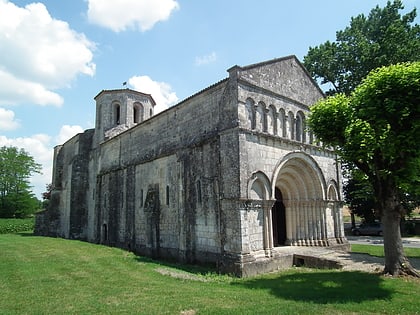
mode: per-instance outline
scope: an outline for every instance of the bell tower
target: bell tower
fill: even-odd
[[[155,102],[151,95],[129,89],[120,89],[116,90],[103,90],[94,98],[96,102],[95,142],[94,147],[98,146],[101,142],[105,141],[136,125],[153,116]]]

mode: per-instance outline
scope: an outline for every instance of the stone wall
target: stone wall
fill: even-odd
[[[40,220],[35,229],[37,234],[59,237],[88,240],[88,223],[89,199],[92,187],[89,176],[93,170],[90,169],[91,157],[91,150],[94,131],[95,130],[91,129],[75,136],[65,143],[64,145],[58,146],[54,149],[53,174],[52,184],[53,188],[48,209],[38,216],[37,221]]]
[[[238,150],[237,129],[237,119],[225,119],[232,114],[231,90],[227,88],[226,81],[223,81],[176,106],[101,144],[98,160],[98,173],[99,183],[97,201],[101,204],[96,207],[97,217],[96,230],[102,234],[96,239],[113,246],[128,248],[145,255],[172,258],[190,262],[199,261],[206,262],[218,260],[227,245],[229,251],[233,245],[226,244],[235,243],[235,251],[240,252],[236,239],[240,238],[240,230],[236,235],[225,236],[225,222],[230,215],[231,210],[224,211],[220,202],[222,198],[237,198],[239,193],[239,167],[237,163]]]

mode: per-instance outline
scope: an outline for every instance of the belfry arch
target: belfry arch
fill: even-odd
[[[294,152],[285,156],[278,164],[273,175],[272,181],[272,199],[277,200],[272,209],[273,233],[274,246],[286,245],[309,246],[322,246],[326,245],[327,235],[327,227],[324,222],[325,210],[327,204],[325,192],[326,192],[326,185],[324,175],[315,160],[307,154],[299,152]],[[284,239],[280,238],[284,235]]]

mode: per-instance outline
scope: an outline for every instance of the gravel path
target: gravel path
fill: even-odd
[[[337,252],[326,250],[323,251],[319,251],[319,253],[314,252],[313,254],[318,257],[325,259],[338,261],[343,267],[342,270],[356,270],[368,272],[379,272],[383,270],[384,266],[384,258],[372,256],[367,254]],[[418,270],[420,270],[420,259],[414,258],[409,259],[412,266]]]
[[[382,271],[384,267],[384,258],[372,256],[367,254],[340,252],[325,248],[291,247],[283,247],[277,251],[287,254],[293,254],[303,256],[317,257],[322,260],[335,261],[342,266],[341,270],[348,271],[361,271],[365,272],[378,273]],[[175,270],[167,268],[158,268],[155,270],[163,275],[171,276],[171,277],[205,282],[210,280],[184,271]],[[420,259],[416,258],[412,258],[408,260],[415,269],[420,270]]]

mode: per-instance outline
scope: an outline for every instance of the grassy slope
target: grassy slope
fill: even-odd
[[[392,279],[360,272],[347,272],[294,268],[287,271],[249,279],[239,279],[211,274],[200,274],[200,269],[183,266],[176,267],[142,258],[121,250],[82,242],[32,236],[28,234],[0,234],[0,314],[178,314],[182,311],[194,310],[199,314],[304,314],[312,313],[331,314],[395,314],[416,314],[420,309],[420,281],[411,279]],[[158,273],[161,269],[204,281],[181,279]]]

